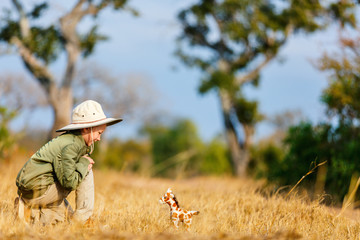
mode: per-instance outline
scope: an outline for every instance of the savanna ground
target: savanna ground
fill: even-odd
[[[262,183],[244,179],[222,178],[196,178],[184,180],[176,180],[145,178],[124,175],[116,172],[108,171],[95,171],[95,208],[91,225],[81,225],[77,223],[64,223],[53,226],[35,226],[28,225],[14,218],[13,211],[13,201],[16,195],[15,179],[18,171],[26,160],[15,159],[7,163],[0,163],[0,239],[171,239],[340,239],[360,239],[360,217],[356,211],[339,215],[337,211],[323,205],[319,201],[311,201],[306,197],[291,195],[288,199],[280,194],[271,194],[264,188]],[[188,210],[199,210],[200,214],[194,217],[190,232],[186,232],[182,224],[179,230],[175,230],[169,222],[169,206],[159,204],[158,200],[166,191],[168,187],[172,188],[178,199],[181,207]],[[68,198],[74,207],[74,196],[72,193]]]

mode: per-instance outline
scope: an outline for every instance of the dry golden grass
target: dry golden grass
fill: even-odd
[[[95,199],[95,210],[92,219],[94,223],[90,226],[84,226],[74,223],[65,223],[54,226],[29,226],[18,220],[14,220],[13,211],[13,201],[16,195],[15,178],[24,161],[16,161],[10,164],[0,164],[0,239],[359,239],[360,233],[360,225],[357,219],[348,218],[343,215],[336,217],[337,213],[316,202],[312,202],[304,198],[292,196],[286,199],[278,195],[263,194],[262,185],[253,181],[225,178],[196,178],[188,180],[176,180],[152,179],[127,176],[114,172],[105,172],[95,171],[96,194]],[[190,210],[199,210],[200,214],[194,217],[190,232],[186,232],[182,224],[178,231],[173,228],[169,220],[169,206],[159,204],[158,199],[164,194],[168,187],[172,188],[178,199],[181,207]],[[68,199],[73,203],[73,193]]]

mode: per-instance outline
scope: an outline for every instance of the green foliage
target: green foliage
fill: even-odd
[[[186,170],[193,169],[199,161],[199,159],[196,153],[201,146],[201,142],[194,124],[188,120],[177,120],[172,126],[168,127],[158,124],[145,126],[143,130],[144,133],[149,135],[152,146],[152,150],[153,162],[155,170],[154,174],[170,177],[182,173],[178,173],[175,168],[170,169],[169,167],[174,165],[185,171]]]
[[[26,36],[21,36],[19,22],[11,19],[9,14],[2,19],[0,27],[0,40],[5,42],[10,43],[13,37],[16,37],[20,39],[24,39],[24,43],[29,50],[34,53],[37,57],[41,59],[47,64],[51,63],[57,59],[62,47],[61,35],[59,31],[53,24],[47,27],[34,26],[30,28],[30,38],[26,38]],[[42,17],[41,16],[47,8],[47,4],[45,3],[34,6],[33,10],[28,13],[27,15],[34,19]]]
[[[204,74],[199,89],[199,93],[207,93],[213,90],[217,93],[223,104],[224,124],[228,132],[233,132],[237,137],[232,146],[239,143],[246,147],[242,150],[247,152],[255,126],[262,118],[258,111],[256,102],[247,101],[241,94],[245,83],[253,83],[255,87],[259,82],[261,70],[268,62],[276,57],[281,47],[285,45],[290,35],[297,32],[312,33],[325,28],[334,21],[340,21],[343,26],[347,24],[355,26],[354,4],[350,1],[339,1],[329,3],[318,0],[289,0],[285,1],[259,0],[225,0],[221,1],[209,0],[198,0],[195,4],[183,10],[177,15],[182,27],[182,32],[178,39],[179,45],[176,55],[189,67],[198,67]],[[243,140],[235,132],[239,127],[246,133]],[[232,159],[235,169],[238,164],[247,159]],[[233,146],[231,156],[237,156]]]
[[[314,166],[315,163],[326,161],[328,171],[326,177],[325,187],[328,193],[332,193],[335,199],[340,200],[344,197],[348,190],[351,178],[355,174],[360,172],[360,128],[343,125],[333,127],[328,124],[320,124],[314,127],[309,123],[302,123],[289,129],[288,136],[285,141],[289,149],[280,167],[281,171],[277,172],[275,177],[283,184],[289,184],[293,185]],[[316,174],[309,174],[304,182],[308,182],[308,186],[314,185],[316,180]]]
[[[145,135],[149,137],[149,141],[132,140],[122,141],[117,139],[105,140],[98,143],[92,156],[96,161],[94,167],[104,169],[108,168],[124,172],[136,173],[141,175],[152,176],[158,176],[174,178],[194,176],[197,175],[229,175],[232,173],[228,150],[220,137],[216,137],[209,143],[203,143],[197,133],[196,126],[189,120],[183,120],[179,119],[169,124],[154,123],[145,125],[141,131]]]
[[[325,54],[320,60],[318,66],[320,70],[327,71],[331,73],[328,87],[324,89],[321,100],[327,106],[327,113],[331,121],[328,123],[324,123],[313,125],[310,123],[302,123],[289,129],[288,134],[285,140],[286,150],[285,155],[280,162],[278,169],[273,176],[272,180],[276,180],[282,184],[289,184],[293,185],[317,163],[327,161],[326,165],[327,169],[325,184],[325,190],[333,195],[334,199],[341,201],[348,191],[351,180],[353,176],[358,176],[360,172],[360,125],[359,127],[360,115],[360,50],[359,38],[351,39],[341,38],[342,50],[342,55],[335,54],[332,56]],[[307,186],[314,186],[316,181],[316,174],[311,174],[306,177]],[[257,159],[261,158],[257,155]]]
[[[263,145],[253,146],[251,150],[251,160],[249,166],[248,171],[250,175],[256,178],[263,178],[267,179],[272,182],[278,182],[281,178],[279,175],[282,167],[282,163],[285,153],[284,149],[279,147],[272,143],[270,143]]]
[[[244,98],[245,97],[239,96],[241,97],[237,97],[234,101],[234,109],[236,112],[237,117],[240,123],[245,124],[243,125],[255,126],[255,124],[263,120],[264,116],[261,114],[259,114],[258,107],[258,103],[255,101],[249,101]]]
[[[34,53],[37,57],[41,59],[47,64],[51,63],[57,60],[63,46],[62,47],[61,35],[59,31],[52,24],[51,26],[45,28],[41,27],[31,27],[31,38],[25,40],[25,42],[30,51]]]
[[[358,99],[360,98],[360,68],[359,63],[360,59],[359,55],[360,51],[359,48],[360,44],[355,40],[343,39],[342,43],[346,50],[348,50],[346,55],[342,56],[336,56],[332,57],[325,55],[319,60],[319,68],[322,70],[331,72],[330,84],[323,92],[321,100],[326,104],[329,116],[335,116],[339,117],[341,122],[346,122],[352,125],[354,120],[360,119],[360,103]]]
[[[198,54],[186,53],[185,48],[180,45],[177,54],[186,65],[200,67],[206,74],[199,90],[203,93],[207,92],[211,89],[225,88],[234,91],[240,90],[239,85],[233,81],[237,73],[247,72],[258,59],[265,56],[275,56],[281,46],[283,46],[292,30],[310,33],[323,28],[334,19],[339,19],[345,24],[353,25],[354,14],[353,9],[354,5],[346,1],[325,5],[320,4],[320,1],[306,0],[287,0],[282,4],[268,0],[252,0],[240,1],[230,0],[218,1],[200,0],[189,8],[182,10],[177,16],[183,28],[182,33],[179,38],[179,43],[184,43],[191,48],[195,47],[207,50],[207,54]],[[228,69],[219,69],[219,61],[223,61],[228,65]]]
[[[42,15],[43,11],[47,10],[48,9],[48,5],[47,2],[43,2],[45,3],[36,4],[33,9],[28,15],[29,16],[34,19],[36,19],[40,17]]]
[[[178,18],[183,27],[183,33],[178,39],[183,42],[187,42],[191,47],[199,47],[209,50],[210,54],[205,54],[201,56],[197,56],[192,54],[186,54],[179,49],[178,53],[185,63],[198,64],[202,69],[206,65],[212,65],[215,69],[219,59],[223,59],[230,64],[232,73],[247,68],[259,55],[276,55],[279,49],[285,42],[291,30],[309,32],[313,32],[326,26],[331,19],[340,19],[343,24],[348,24],[353,25],[354,12],[353,11],[354,5],[347,1],[343,1],[326,6],[321,4],[320,1],[306,0],[292,0],[286,1],[282,4],[267,0],[253,0],[239,1],[231,0],[217,1],[199,0],[197,3],[182,11],[178,14]]]
[[[204,79],[202,82],[201,86],[199,88],[199,92],[202,93],[207,93],[208,91],[213,89],[213,86],[217,86],[222,89],[224,89],[233,93],[234,95],[238,89],[238,87],[234,87],[234,82],[235,78],[233,74],[226,73],[222,71],[214,71],[209,77],[208,79]]]
[[[325,9],[323,7],[320,3],[320,1],[304,0],[298,1],[292,0],[290,4],[291,7],[285,10],[284,11],[284,18],[288,18],[294,26],[295,30],[303,29],[307,32],[313,32],[318,29],[323,27],[317,18],[320,14],[324,14]]]
[[[16,117],[17,113],[16,111],[9,111],[6,107],[0,106],[0,160],[6,159],[10,154],[16,142],[16,139],[14,135],[9,129],[9,125],[10,121],[14,119]]]
[[[142,132],[150,138],[151,146],[151,153],[153,161],[153,175],[157,175],[172,178],[177,177],[197,175],[201,174],[210,175],[217,174],[215,175],[227,174],[231,173],[231,167],[229,161],[227,149],[221,141],[215,138],[208,144],[204,144],[199,137],[197,131],[196,126],[190,120],[177,120],[168,126],[160,123],[153,123],[148,125],[143,128]]]
[[[360,173],[360,129],[359,125],[360,115],[360,108],[359,53],[358,42],[347,39],[343,39],[342,42],[346,55],[330,57],[326,54],[320,59],[319,68],[322,70],[331,72],[330,83],[328,87],[324,89],[321,100],[326,104],[328,117],[335,117],[331,123],[324,123],[316,125],[305,123],[290,128],[285,143],[289,148],[280,167],[281,171],[277,173],[277,177],[282,184],[295,184],[312,166],[313,161],[321,162],[327,161],[327,171],[325,187],[328,192],[333,194],[339,201],[343,198],[347,192],[352,176]],[[306,177],[307,182],[314,185],[316,176],[314,173]]]
[[[216,65],[221,58],[231,65],[232,72],[244,69],[254,60],[260,55],[266,53],[268,50],[275,53],[283,40],[284,36],[280,32],[275,34],[279,29],[284,27],[279,21],[280,19],[275,12],[272,4],[265,1],[232,1],[228,0],[219,2],[215,1],[200,1],[189,8],[180,12],[178,17],[183,27],[183,33],[178,40],[187,41],[190,46],[199,47],[210,50],[210,53],[200,57],[201,61],[191,61],[192,57],[199,59],[200,58],[178,50],[179,56],[183,59],[185,63],[199,64],[200,67],[207,66],[213,66],[216,70]],[[268,35],[279,36],[278,40],[274,38],[270,44]],[[213,19],[217,24],[216,28],[211,27],[210,19]],[[220,36],[214,40],[210,41],[212,35],[218,36],[220,31]],[[186,54],[187,58],[183,58]]]
[[[97,8],[100,9],[101,9],[109,5],[112,5],[115,10],[117,10],[125,7],[125,6],[128,1],[129,0],[102,0],[98,3]],[[93,2],[93,0],[91,0],[88,2]]]
[[[201,174],[208,175],[225,175],[223,174],[231,175],[232,173],[232,169],[231,164],[229,160],[230,159],[228,151],[226,146],[224,142],[220,141],[218,138],[214,138],[209,144],[207,144],[204,150],[202,155],[202,159],[199,170]]]
[[[97,30],[98,26],[96,25],[92,27],[92,28],[87,34],[81,37],[81,47],[83,50],[83,55],[85,58],[92,54],[94,50],[94,48],[97,42],[106,40],[109,38],[105,36],[97,33]]]
[[[339,195],[341,200],[347,192],[349,188],[350,181],[352,176],[360,173],[360,129],[358,126],[345,125],[341,125],[337,126],[332,136],[332,143],[329,147],[329,151],[331,156],[327,178],[327,184],[331,191],[333,191]]]
[[[308,122],[303,122],[298,125],[291,127],[285,140],[285,147],[276,146],[272,144],[262,146],[258,146],[252,150],[252,161],[250,165],[250,172],[254,177],[261,178],[267,178],[270,182],[275,183],[281,186],[288,185],[294,185],[317,164],[327,161],[326,165],[328,170],[326,175],[325,186],[326,192],[332,194],[334,200],[341,200],[348,191],[351,178],[353,175],[360,172],[360,140],[359,129],[342,126],[334,127],[325,123],[314,126]],[[312,190],[316,183],[317,177],[316,172],[307,176],[301,183],[301,187],[306,187]]]
[[[311,123],[307,122],[303,122],[296,126],[290,128],[285,143],[289,148],[287,153],[283,161],[279,178],[281,179],[283,184],[295,184],[304,175],[318,163],[325,161],[330,161],[331,155],[329,151],[332,142],[328,142],[331,138],[332,130],[331,126],[327,124],[323,124],[313,127]],[[313,181],[316,175],[309,175],[306,180],[309,181]]]
[[[133,140],[121,141],[117,139],[112,139],[105,142],[99,143],[94,152],[92,157],[97,160],[94,166],[97,168],[108,168],[124,172],[142,173],[146,170],[149,157],[149,148],[147,143],[140,142]]]
[[[20,37],[20,29],[18,23],[18,22],[10,20],[11,19],[5,19],[6,23],[6,25],[5,26],[3,21],[2,23],[1,21],[0,38],[1,41],[10,42],[11,38],[14,37]]]
[[[116,10],[124,7],[124,6],[127,2],[127,0],[112,0],[112,3],[114,7],[115,10],[116,8]]]
[[[349,9],[353,8],[354,7],[354,3],[350,1],[338,1],[340,2],[332,3],[329,8],[334,17],[340,21],[342,26],[344,26],[347,24],[354,28],[356,27],[356,17],[354,13],[349,13]]]
[[[61,32],[59,26],[55,25],[45,26],[43,24],[40,26],[31,25],[29,36],[21,36],[19,21],[12,19],[11,11],[7,10],[6,15],[0,20],[0,41],[6,42],[7,44],[11,44],[11,40],[14,36],[21,40],[30,51],[32,53],[46,64],[50,64],[57,60],[64,48],[64,37]],[[107,37],[98,33],[97,30],[98,26],[94,25],[89,31],[83,34],[80,38],[80,46],[84,57],[87,57],[93,53],[96,44],[101,41],[107,40]],[[39,4],[34,5],[33,9],[25,14],[29,20],[36,19],[41,19],[44,13],[49,9],[47,1]],[[100,10],[110,5],[116,10],[126,7],[127,0],[101,0],[96,7]],[[135,15],[137,14],[135,10],[130,9]],[[89,1],[91,4],[93,1]]]

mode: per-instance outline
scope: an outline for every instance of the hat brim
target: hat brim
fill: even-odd
[[[66,131],[77,130],[92,127],[94,127],[106,124],[106,126],[110,126],[120,122],[124,119],[118,118],[107,118],[105,119],[91,123],[73,123],[66,126],[60,129],[56,130],[56,132],[62,132]]]

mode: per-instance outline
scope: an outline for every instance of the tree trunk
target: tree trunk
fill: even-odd
[[[252,137],[254,133],[254,127],[246,124],[242,124],[244,130],[245,140],[244,138],[244,143],[242,147],[241,156],[241,161],[240,161],[238,166],[237,169],[239,176],[245,176],[248,165],[250,161],[250,147],[252,143]]]
[[[70,122],[71,111],[73,106],[73,98],[71,88],[60,88],[60,89],[55,86],[53,86],[50,91],[49,96],[51,106],[53,111],[54,117],[54,122],[51,130],[48,137],[50,139],[59,135],[60,134],[55,131],[69,124]]]
[[[226,137],[228,144],[231,156],[231,161],[233,169],[233,173],[237,176],[241,177],[245,176],[246,172],[247,164],[246,157],[248,154],[242,149],[237,135],[235,129],[235,127],[231,119],[231,112],[232,106],[230,97],[225,90],[220,90],[219,94],[220,96],[222,111]]]

